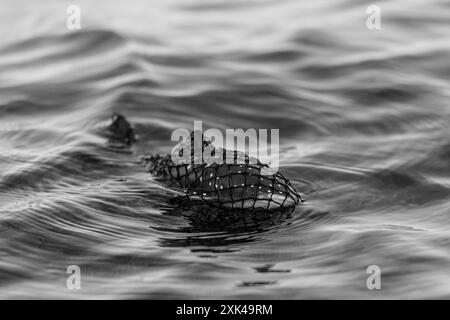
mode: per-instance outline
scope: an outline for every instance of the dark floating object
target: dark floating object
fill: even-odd
[[[191,132],[191,160],[189,164],[175,164],[172,160],[171,155],[162,156],[158,155],[143,157],[150,173],[164,181],[183,190],[187,201],[199,201],[218,208],[229,210],[249,210],[249,209],[270,211],[294,207],[302,201],[300,194],[295,190],[288,179],[278,172],[270,171],[269,167],[239,151],[232,151],[232,162],[227,156],[228,150],[216,148],[211,154],[223,156],[223,164],[214,163],[210,164],[206,163],[194,164],[194,133]],[[108,127],[109,145],[117,148],[123,148],[136,141],[136,135],[130,123],[121,114],[113,114],[112,122]],[[202,134],[202,151],[212,144]]]
[[[257,161],[250,161],[248,155],[234,150],[234,163],[193,164],[193,155],[190,164],[175,164],[172,160],[171,155],[164,156],[156,155],[143,158],[147,165],[149,172],[183,190],[188,199],[203,201],[208,204],[219,208],[236,209],[274,210],[293,207],[297,205],[302,201],[301,197],[293,187],[288,179],[278,172],[263,175],[262,170],[269,170],[268,166]],[[215,154],[222,154],[225,160],[227,150],[222,149],[215,149]],[[202,148],[209,146],[210,142],[203,138]],[[193,133],[190,138],[193,140]]]
[[[131,125],[126,119],[125,117],[119,114],[114,114],[112,117],[112,122],[107,128],[109,136],[109,145],[115,147],[119,148],[128,146],[132,143],[136,141],[136,136],[134,130]]]

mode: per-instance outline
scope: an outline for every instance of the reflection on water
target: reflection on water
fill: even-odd
[[[382,27],[376,31],[366,29],[366,8],[373,3],[346,1],[229,1],[221,3],[214,1],[76,1],[82,10],[82,30],[67,30],[65,23],[67,3],[53,0],[38,4],[23,0],[3,0],[0,6],[0,236],[0,298],[266,298],[287,299],[310,298],[450,298],[449,174],[450,146],[449,135],[450,57],[449,7],[446,1],[381,1]],[[171,191],[150,178],[139,158],[146,154],[167,154],[173,146],[169,136],[174,128],[190,127],[194,120],[202,120],[205,128],[280,128],[280,168],[307,201],[291,212],[222,212],[199,204],[178,202]],[[106,129],[112,113],[123,113],[133,124],[139,140],[131,147],[119,149],[108,141]],[[82,273],[82,291],[71,291],[66,288],[67,265],[79,265]],[[382,270],[382,291],[367,290],[367,266],[375,264]]]
[[[216,247],[226,246],[229,244],[248,243],[264,237],[264,232],[273,228],[277,228],[286,223],[292,218],[292,214],[295,208],[284,208],[270,212],[263,210],[228,210],[215,208],[203,203],[187,202],[182,200],[172,199],[178,205],[169,211],[162,213],[173,216],[182,217],[190,224],[174,229],[164,229],[176,237],[159,239],[162,246],[172,246],[176,247],[183,246],[188,247],[205,246],[217,252]],[[209,250],[201,249],[202,252]]]

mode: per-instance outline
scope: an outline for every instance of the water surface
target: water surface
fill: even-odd
[[[374,3],[363,1],[181,1],[76,1],[82,12],[82,29],[66,30],[68,1],[46,1],[2,0],[0,12],[0,298],[260,298],[264,299],[339,298],[450,298],[450,174],[450,103],[450,6],[448,1],[378,1],[382,15],[381,30],[366,29],[366,7]],[[238,217],[217,220],[212,209],[187,210],[172,201],[170,194],[149,176],[139,159],[142,154],[167,153],[173,146],[169,134],[178,127],[192,128],[193,120],[202,120],[205,128],[280,128],[281,169],[307,201],[288,215],[262,217],[249,223]],[[113,112],[123,113],[134,125],[140,140],[129,150],[118,151],[108,148],[103,132]],[[382,268],[382,290],[366,289],[366,267],[375,264]],[[82,274],[82,290],[66,289],[66,267],[79,264]]]

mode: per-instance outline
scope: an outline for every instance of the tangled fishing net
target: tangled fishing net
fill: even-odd
[[[142,158],[146,163],[150,173],[162,179],[170,181],[175,186],[183,190],[188,199],[205,201],[210,205],[221,208],[240,209],[256,209],[271,210],[296,206],[302,200],[300,196],[292,186],[288,179],[278,172],[267,173],[270,168],[242,152],[236,151],[231,151],[231,164],[229,151],[219,148],[213,149],[213,155],[219,155],[224,159],[223,163],[205,163],[195,164],[194,157],[194,140],[191,134],[191,158],[189,163],[175,164],[172,160],[171,155],[163,156],[157,155]],[[202,136],[202,151],[212,143]],[[182,156],[182,149],[178,155]]]

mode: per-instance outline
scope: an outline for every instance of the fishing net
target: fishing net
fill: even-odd
[[[211,232],[222,231],[239,232],[260,231],[267,228],[284,223],[292,217],[292,213],[295,211],[295,207],[284,207],[272,210],[260,209],[235,209],[212,207],[205,201],[193,201],[192,199],[176,198],[172,198],[168,201],[175,207],[167,208],[162,208],[162,211],[169,215],[182,216],[190,222],[189,230],[196,232]]]
[[[193,149],[190,163],[175,164],[170,155],[164,157],[157,155],[144,158],[150,172],[158,176],[172,181],[175,185],[183,190],[189,199],[206,201],[210,205],[222,208],[239,209],[260,209],[269,210],[297,205],[301,200],[300,196],[285,177],[279,172],[266,173],[270,168],[242,152],[236,151],[231,151],[231,164],[229,151],[218,148],[214,150],[216,154],[220,154],[227,163],[207,163],[195,164]],[[211,144],[203,136],[202,150]]]

